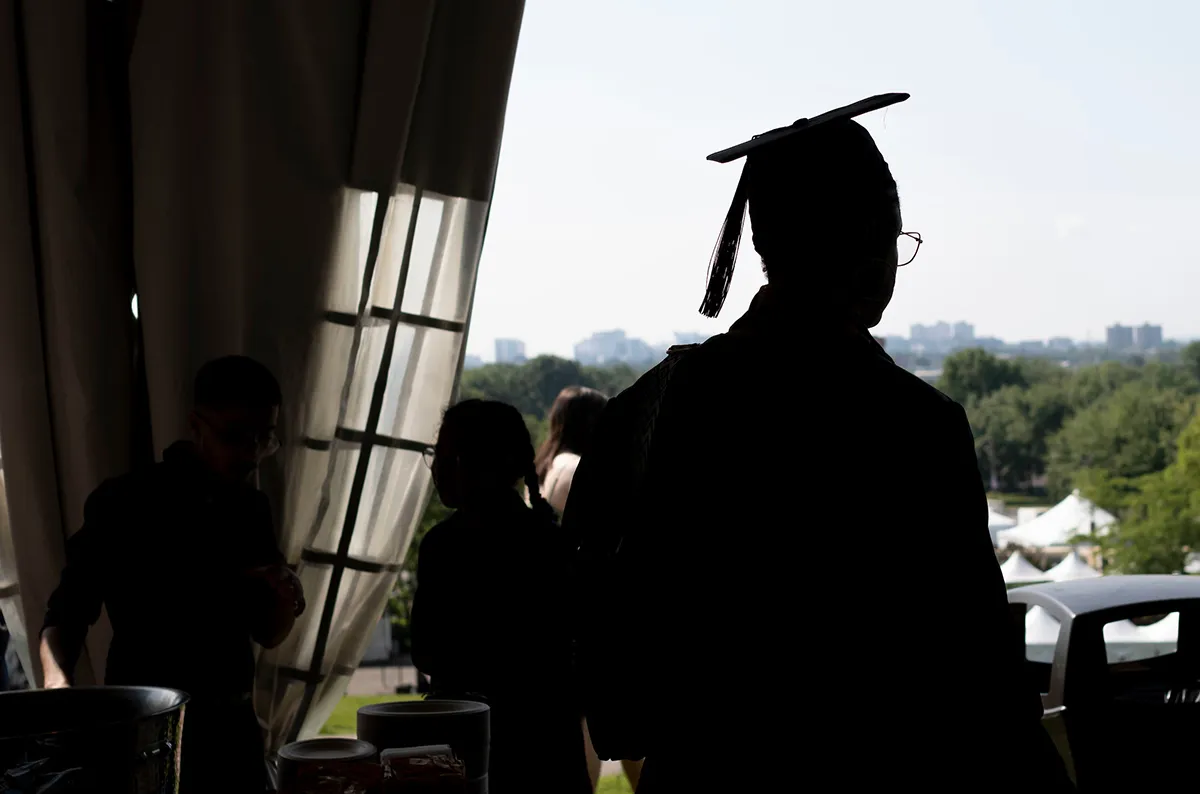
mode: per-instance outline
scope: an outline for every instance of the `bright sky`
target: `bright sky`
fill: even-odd
[[[496,190],[478,285],[468,351],[490,360],[496,336],[523,339],[531,352],[570,355],[573,343],[598,330],[618,328],[656,343],[678,331],[722,332],[742,312],[763,279],[751,245],[745,244],[726,308],[716,321],[699,316],[707,263],[741,167],[706,162],[705,155],[761,132],[879,92],[909,91],[910,101],[860,120],[872,131],[899,183],[905,228],[921,232],[927,240],[915,262],[901,271],[897,294],[878,332],[907,335],[910,323],[968,320],[978,333],[1014,340],[1060,336],[1100,339],[1107,324],[1157,322],[1172,339],[1200,336],[1196,234],[1200,205],[1199,3],[1171,0],[1132,3],[1109,0],[840,0],[831,3],[788,0],[528,0],[512,86]]]

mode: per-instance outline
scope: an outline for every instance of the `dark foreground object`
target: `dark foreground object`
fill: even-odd
[[[1185,790],[1195,787],[1195,772],[1186,761],[1200,742],[1200,576],[1130,575],[1027,586],[1011,590],[1008,597],[1015,617],[1023,618],[1028,606],[1041,606],[1061,624],[1052,664],[1026,661],[1028,672],[1042,694],[1044,722],[1082,793]],[[1179,637],[1175,652],[1122,662],[1110,662],[1103,631],[1107,623],[1179,612]]]
[[[163,794],[175,791],[179,770],[180,733],[187,695],[176,690],[136,687],[95,687],[3,693],[0,697],[0,792],[54,794],[81,792],[103,792],[114,794]]]
[[[394,749],[441,744],[448,745],[464,763],[468,792],[486,792],[488,788],[489,751],[491,742],[489,706],[478,702],[457,700],[426,700],[369,705],[362,708],[357,713],[357,734],[359,739],[371,743],[381,752]]]

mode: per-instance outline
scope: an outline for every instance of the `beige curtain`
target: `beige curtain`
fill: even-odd
[[[4,611],[11,628],[23,635],[38,632],[48,595],[56,584],[65,536],[80,526],[84,498],[99,481],[127,470],[134,464],[134,426],[145,419],[136,415],[134,351],[135,329],[129,307],[134,288],[129,235],[127,102],[123,70],[128,44],[123,14],[115,4],[98,2],[10,2],[0,10],[0,251],[0,434],[4,455],[9,517],[0,552],[13,557],[0,561],[7,588],[15,592]],[[103,624],[89,636],[89,656],[81,664],[80,681],[102,678],[107,629]]]
[[[305,582],[310,608],[288,643],[261,658],[254,699],[274,745],[317,729],[361,657],[429,494],[430,476],[421,459],[457,381],[493,181],[522,7],[521,0],[209,0],[122,6],[131,32],[128,59],[128,238],[121,238],[125,281],[95,265],[104,263],[92,249],[79,252],[75,264],[97,283],[75,305],[46,304],[46,250],[6,228],[0,251],[29,250],[8,276],[38,308],[22,326],[4,316],[0,342],[0,366],[23,365],[27,393],[5,382],[0,388],[0,428],[15,530],[17,579],[28,625],[36,624],[61,560],[61,540],[98,476],[128,468],[137,448],[135,418],[81,431],[64,424],[71,449],[39,446],[37,439],[57,439],[59,401],[91,405],[85,416],[100,424],[114,405],[136,405],[129,392],[140,384],[130,353],[138,336],[127,318],[134,279],[138,294],[153,447],[160,450],[184,432],[191,374],[208,357],[238,351],[261,359],[277,373],[284,389],[284,450],[261,476],[275,507],[282,546]],[[64,396],[79,384],[54,381],[56,356],[77,360],[81,352],[96,358],[85,374],[124,367],[125,380],[100,379],[78,398]],[[27,206],[29,190],[6,169],[0,181],[6,208]],[[112,219],[77,202],[64,216],[111,231]],[[98,320],[82,329],[89,311],[132,330],[133,339],[111,339]],[[30,504],[18,510],[15,469],[25,467]],[[23,141],[11,148],[5,139],[2,156],[27,167]],[[20,428],[12,413],[23,408],[44,429]],[[68,4],[84,17],[106,4],[79,1]],[[46,213],[17,229],[46,225]],[[57,45],[46,57],[60,57],[71,48]],[[97,184],[97,198],[111,199],[111,191]],[[13,446],[10,431],[28,439]]]

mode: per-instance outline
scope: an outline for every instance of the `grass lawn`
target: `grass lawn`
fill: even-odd
[[[633,790],[625,776],[622,774],[603,777],[600,780],[597,789],[597,794],[633,794]]]
[[[421,696],[413,694],[406,695],[395,694],[391,695],[346,696],[342,699],[320,732],[325,735],[342,736],[354,736],[357,730],[356,717],[358,709],[364,706],[387,702],[420,700]],[[624,774],[602,777],[599,783],[597,794],[634,794]]]

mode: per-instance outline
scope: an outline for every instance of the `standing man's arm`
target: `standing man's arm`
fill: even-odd
[[[257,566],[246,572],[251,584],[250,623],[252,639],[264,648],[271,649],[283,643],[290,634],[297,619],[307,608],[300,579],[287,564],[275,541],[273,522],[268,501],[262,493],[255,493],[252,508],[255,512],[252,523],[254,535],[252,541],[256,546],[252,553]]]
[[[66,542],[66,563],[58,586],[50,597],[41,635],[39,653],[44,675],[44,687],[49,689],[70,687],[74,680],[75,668],[82,651],[88,630],[99,618],[104,599],[102,583],[110,515],[107,505],[111,497],[108,487],[101,486],[86,501],[84,515],[84,526]]]

